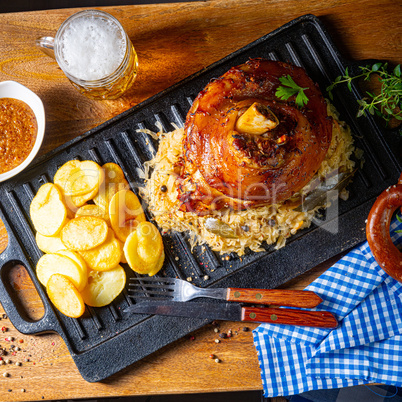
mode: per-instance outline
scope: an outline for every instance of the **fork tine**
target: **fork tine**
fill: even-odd
[[[129,293],[128,297],[135,299],[136,301],[139,300],[145,300],[150,301],[148,300],[155,301],[162,301],[166,300],[166,297],[148,297],[144,296],[142,297],[138,297],[134,295],[130,295]]]
[[[153,284],[149,284],[133,283],[129,283],[129,289],[133,288],[133,290],[135,289],[142,288],[146,288],[146,289],[150,288],[152,289],[157,288],[169,290],[173,290],[174,289],[174,285],[169,285]],[[145,289],[144,291],[146,291]]]
[[[162,295],[167,297],[172,296],[173,296],[173,292],[155,291],[130,291],[129,289],[129,291],[131,295],[136,294],[145,294],[150,296],[155,295]]]
[[[175,283],[176,279],[174,278],[170,278],[152,277],[132,277],[128,279],[131,282],[156,282],[171,283]]]

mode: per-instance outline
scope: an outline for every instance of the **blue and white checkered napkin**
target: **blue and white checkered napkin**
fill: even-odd
[[[375,382],[389,385],[402,386],[402,284],[387,275],[379,266],[372,254],[366,241],[345,256],[305,289],[314,291],[322,297],[323,301],[316,309],[329,311],[335,314],[340,324],[335,330],[268,324],[263,324],[256,328],[253,333],[260,365],[265,397],[285,396],[297,394],[311,390],[339,388]],[[395,220],[391,223],[391,236],[396,245],[402,245],[402,234],[394,231],[402,229],[402,224]]]

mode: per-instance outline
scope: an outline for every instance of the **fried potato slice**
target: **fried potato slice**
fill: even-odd
[[[85,251],[96,247],[103,243],[106,239],[109,229],[106,222],[102,219],[97,217],[81,216],[71,220],[65,225],[61,231],[61,240],[66,247],[74,251]]]
[[[40,283],[46,287],[49,279],[53,274],[61,274],[67,277],[79,291],[83,290],[87,283],[87,273],[84,274],[80,266],[72,259],[64,255],[53,253],[43,255],[39,260],[36,267],[36,274]]]
[[[100,185],[103,181],[104,177],[104,171],[96,162],[88,160],[84,161],[72,160],[67,162],[58,169],[54,177],[54,183],[58,185],[62,188],[64,194],[68,196],[81,196],[93,192],[94,190],[98,191]]]
[[[71,250],[65,249],[67,250],[59,250],[54,254],[65,256],[71,259],[78,265],[82,272],[83,277],[84,275],[86,278],[88,274],[88,270],[87,265],[85,261],[82,257],[82,256],[77,253],[79,252],[75,252]]]
[[[73,212],[76,211],[88,201],[91,200],[97,195],[98,191],[98,187],[95,187],[92,191],[83,195],[77,196],[65,196],[65,200],[66,204]]]
[[[159,259],[163,250],[163,245],[162,238],[156,226],[150,222],[143,222],[138,226],[136,230],[138,238],[138,250],[137,248],[138,256],[145,262],[151,264],[156,263]]]
[[[143,209],[137,196],[130,190],[122,190],[115,193],[110,202],[109,209],[109,217],[111,225],[117,237],[123,242],[125,242],[129,234],[134,231],[140,222],[145,222],[146,220]]]
[[[148,275],[151,276],[155,275],[157,273],[162,269],[165,258],[165,253],[163,250],[162,253],[154,268],[148,272]]]
[[[127,258],[126,260],[125,256],[123,248],[124,250],[124,244],[120,239],[116,238],[119,243],[120,247],[121,247],[122,253],[120,263],[125,263],[123,264],[127,263]]]
[[[86,216],[90,216],[97,217],[101,218],[107,222],[105,223],[110,223],[109,219],[109,215],[107,211],[100,206],[96,204],[85,204],[78,209],[75,214],[75,217]]]
[[[34,226],[37,232],[38,232],[44,236],[52,236],[57,235],[66,222],[67,220],[67,210],[62,200],[62,195],[58,187],[51,183],[46,183],[40,187],[37,193],[30,204],[30,215]]]
[[[82,316],[85,310],[85,306],[84,301],[80,293],[71,281],[64,275],[56,273],[52,275],[49,279],[46,287],[47,293],[51,301],[60,312],[69,317],[76,318]]]
[[[68,180],[71,175],[71,172],[78,167],[81,162],[80,160],[70,160],[62,165],[56,172],[54,176],[54,183],[59,186],[64,192],[64,188],[65,184]]]
[[[88,284],[81,293],[85,304],[94,307],[101,307],[109,304],[121,293],[124,288],[126,281],[126,275],[124,269],[119,265],[112,269],[107,271],[100,271],[90,270],[88,278]]]
[[[109,270],[115,267],[120,263],[121,257],[123,253],[121,245],[116,238],[112,229],[109,230],[106,240],[100,245],[96,247],[86,251],[80,251],[80,254],[90,269],[100,271],[104,271]]]
[[[129,190],[129,185],[120,166],[114,163],[107,163],[102,166],[102,168],[104,171],[104,180],[101,185],[97,194],[93,199],[94,203],[104,208],[107,212],[108,210],[111,198],[119,191],[124,190]]]
[[[45,253],[53,253],[60,250],[65,250],[66,246],[63,244],[59,235],[51,236],[43,236],[41,233],[37,232],[35,237],[37,245],[40,250]]]
[[[67,217],[68,219],[72,219],[75,217],[75,213],[78,209],[80,207],[77,207],[72,201],[72,197],[70,196],[65,196],[67,195],[63,194],[63,190],[59,187],[61,186],[56,185],[59,189],[62,194],[62,198],[63,202],[67,209]]]
[[[164,248],[162,238],[156,226],[149,222],[140,222],[136,230],[129,235],[124,245],[124,253],[129,266],[134,271],[140,274],[150,274],[155,275],[157,267],[161,268],[164,263],[160,261]]]

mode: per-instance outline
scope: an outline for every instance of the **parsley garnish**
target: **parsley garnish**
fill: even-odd
[[[377,74],[381,83],[381,89],[379,94],[375,95],[367,91],[367,96],[362,99],[357,101],[360,106],[356,117],[364,115],[366,111],[372,115],[376,114],[388,123],[393,118],[402,121],[402,81],[401,64],[397,65],[390,74],[387,70],[388,64],[376,63],[371,66],[359,67],[362,73],[355,76],[350,76],[347,67],[344,75],[336,77],[334,81],[327,89],[330,99],[333,99],[332,91],[334,87],[342,83],[346,83],[349,90],[352,91],[352,80],[359,78],[364,78],[367,82],[373,73]]]
[[[275,95],[282,100],[288,100],[292,96],[297,94],[295,101],[296,105],[301,108],[308,103],[308,99],[304,92],[307,88],[303,88],[296,84],[289,74],[285,77],[280,77],[279,80],[282,85],[277,88]]]

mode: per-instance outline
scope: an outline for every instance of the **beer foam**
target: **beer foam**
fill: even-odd
[[[74,19],[64,30],[59,38],[60,54],[62,58],[62,69],[67,73],[77,78],[84,80],[99,80],[113,73],[119,66],[123,60],[126,48],[126,37],[115,23],[104,19],[91,16],[85,16]]]

